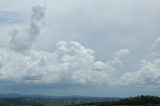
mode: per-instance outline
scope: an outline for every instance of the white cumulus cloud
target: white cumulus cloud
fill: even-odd
[[[141,85],[146,85],[159,86],[160,82],[160,54],[159,56],[160,52],[160,40],[158,37],[154,43],[153,43],[152,47],[152,51],[150,55],[149,55],[147,59],[142,60],[141,66],[138,71],[123,73],[125,74],[121,77],[120,82],[121,83],[125,85],[125,84],[128,85],[132,84]]]
[[[130,53],[126,49],[118,51],[115,55],[112,60],[109,60],[105,62],[101,61],[97,61],[94,56],[94,51],[90,49],[86,48],[77,42],[71,41],[65,42],[67,41],[59,41],[56,45],[56,50],[52,53],[45,51],[36,51],[31,49],[32,44],[37,38],[40,34],[41,24],[45,15],[45,5],[41,4],[37,4],[33,6],[32,11],[31,21],[29,27],[30,28],[15,28],[11,33],[11,38],[10,42],[4,46],[0,46],[0,82],[8,82],[20,84],[55,84],[62,83],[78,85],[88,85],[107,84],[112,84],[112,81],[115,81],[114,73],[117,73],[117,69],[113,66],[122,64],[122,60]]]
[[[97,60],[94,56],[94,51],[90,49],[85,47],[79,43],[74,41],[60,41],[56,44],[56,48],[54,52],[38,51],[31,49],[34,42],[40,35],[41,28],[41,24],[45,16],[45,10],[46,8],[44,4],[35,4],[32,9],[32,14],[29,26],[28,28],[14,28],[11,33],[11,37],[10,41],[6,44],[0,44],[0,83],[4,82],[8,83],[25,84],[30,84],[32,87],[32,84],[49,84],[47,85],[61,84],[63,83],[71,85],[83,85],[81,86],[90,85],[122,85],[139,84],[137,85],[150,84],[156,85],[160,84],[160,71],[159,73],[160,65],[160,57],[159,52],[160,42],[159,37],[153,45],[153,50],[150,59],[144,59],[141,66],[138,71],[133,71],[129,72],[125,71],[120,71],[119,69],[123,64],[123,60],[127,58],[130,54],[130,51],[127,49],[122,49],[113,55],[112,59],[104,61]]]

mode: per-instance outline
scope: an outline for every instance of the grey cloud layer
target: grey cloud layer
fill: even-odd
[[[83,85],[81,86],[88,85],[124,85],[137,84],[135,85],[147,84],[158,85],[160,82],[160,75],[158,70],[160,62],[159,50],[160,40],[158,39],[153,45],[153,49],[150,59],[144,59],[142,65],[138,71],[130,72],[124,72],[126,71],[121,72],[119,69],[123,64],[123,60],[129,56],[130,52],[128,49],[121,49],[115,54],[111,60],[103,61],[96,60],[93,54],[94,52],[93,50],[86,48],[79,43],[74,41],[59,41],[56,45],[56,50],[52,53],[44,51],[40,51],[32,50],[31,47],[34,41],[39,37],[41,28],[41,24],[45,15],[45,5],[41,4],[37,4],[33,6],[32,11],[31,22],[29,28],[25,28],[20,30],[15,28],[11,34],[12,36],[10,42],[4,46],[0,46],[0,82],[23,84],[28,84],[32,86],[32,84],[46,84],[50,85],[59,84],[63,83],[71,85]]]

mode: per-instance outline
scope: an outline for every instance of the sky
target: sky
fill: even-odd
[[[159,0],[83,0],[0,0],[0,80],[0,93],[12,93],[36,95],[70,96],[70,95],[93,96],[120,97],[134,96],[143,94],[146,95],[160,95],[159,89],[160,85],[160,29],[159,31],[160,24],[159,20],[160,2]]]

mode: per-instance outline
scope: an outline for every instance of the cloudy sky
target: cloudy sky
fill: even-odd
[[[118,97],[133,96],[143,94],[160,95],[159,89],[160,85],[160,29],[160,17],[159,13],[160,9],[160,0],[79,0],[0,0],[0,79],[0,93],[38,94],[41,95],[55,95],[60,96],[71,95],[94,96],[114,96]]]

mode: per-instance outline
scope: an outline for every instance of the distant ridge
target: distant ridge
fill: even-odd
[[[11,93],[7,94],[0,94],[0,99],[5,99],[10,100],[14,99],[18,100],[21,99],[25,100],[29,99],[34,101],[35,100],[43,101],[44,100],[52,102],[61,101],[70,101],[75,102],[73,101],[86,102],[93,102],[95,101],[99,102],[108,101],[117,101],[121,99],[122,98],[114,97],[101,97],[85,96],[76,95],[66,96],[55,96],[39,95],[23,95],[14,93]]]
[[[67,103],[65,102],[70,103],[83,103],[98,102],[113,101],[117,101],[121,99],[122,98],[114,97],[101,97],[85,96],[76,95],[66,96],[55,96],[39,95],[22,95],[24,94],[20,95],[22,94],[8,93],[10,94],[0,94],[0,101],[5,101],[7,103],[16,103],[14,104],[21,103],[33,103],[38,102],[43,104],[44,103]]]
[[[49,98],[121,98],[119,97],[105,97],[91,96],[85,96],[77,95],[63,96],[58,96],[44,95],[31,95],[19,94],[13,93],[9,93],[7,94],[0,94],[0,98],[10,98],[23,97],[42,97],[46,98],[44,97]]]
[[[18,97],[22,97],[22,95],[13,93],[8,93],[10,94],[0,94],[0,98],[13,98]]]

